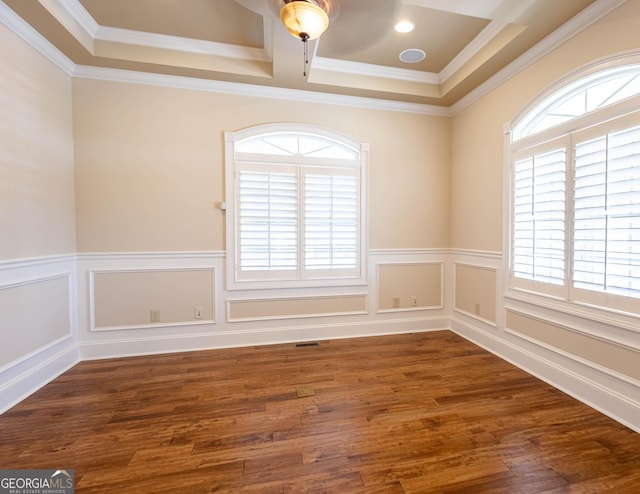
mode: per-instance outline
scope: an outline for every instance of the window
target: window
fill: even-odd
[[[602,71],[577,80],[544,99],[514,127],[510,149],[510,286],[581,303],[631,312],[640,312],[640,110],[640,65],[635,64]]]
[[[277,124],[256,127],[235,133],[226,133],[227,213],[227,227],[228,285],[229,289],[359,284],[364,282],[365,228],[365,179],[367,146],[326,130],[310,126]]]

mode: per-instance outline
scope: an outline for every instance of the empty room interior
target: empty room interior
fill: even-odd
[[[640,0],[108,0],[0,0],[0,469],[65,469],[73,474],[75,492],[446,493],[636,493],[640,476]]]

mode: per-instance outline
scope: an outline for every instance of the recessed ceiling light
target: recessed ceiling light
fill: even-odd
[[[397,32],[402,33],[407,33],[413,31],[413,30],[415,26],[413,22],[407,20],[403,20],[395,24],[394,28]]]
[[[426,54],[423,50],[415,48],[407,49],[401,52],[399,56],[400,60],[406,63],[416,63],[421,61],[425,59]]]

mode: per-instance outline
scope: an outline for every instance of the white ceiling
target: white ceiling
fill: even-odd
[[[624,0],[335,0],[329,28],[319,39],[309,43],[310,59],[307,77],[303,76],[303,44],[286,31],[279,21],[278,12],[283,0],[1,0],[77,66],[83,67],[121,69],[145,73],[182,76],[191,78],[370,98],[397,102],[451,107],[518,59],[528,56],[546,42],[548,46],[561,32],[565,40]],[[426,60],[409,65],[399,59],[399,52],[413,48],[426,51]],[[391,27],[399,19],[409,19],[417,26],[412,33],[398,34]]]

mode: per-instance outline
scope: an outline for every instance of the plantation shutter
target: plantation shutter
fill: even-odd
[[[242,274],[251,273],[250,279],[261,278],[267,271],[270,278],[278,277],[287,278],[296,277],[290,273],[298,269],[298,249],[297,245],[298,227],[298,190],[296,169],[291,167],[275,167],[266,170],[264,166],[254,167],[247,165],[239,167],[237,180],[239,202],[238,219],[239,226],[238,259],[238,270],[240,279],[247,277]]]
[[[565,186],[566,148],[557,148],[550,151],[530,152],[514,162],[513,167],[512,256],[513,273],[515,277],[558,285],[564,285],[565,271],[564,240],[565,232]]]
[[[320,277],[329,272],[333,275],[353,275],[357,273],[359,250],[359,207],[360,201],[358,171],[353,169],[338,169],[314,167],[307,167],[304,171],[304,268],[307,272],[305,277]]]
[[[575,147],[574,212],[573,268],[574,286],[583,289],[610,293],[633,297],[640,297],[640,125],[611,133],[603,133],[598,137],[578,141]]]

